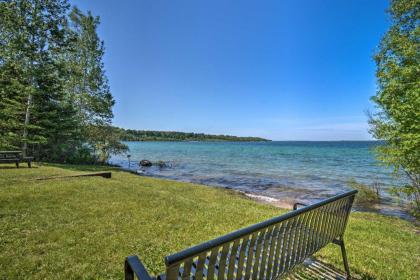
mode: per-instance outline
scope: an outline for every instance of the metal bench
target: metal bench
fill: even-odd
[[[23,157],[22,152],[20,151],[0,151],[0,163],[15,163],[17,168],[19,168],[19,163],[22,162],[27,162],[29,168],[31,168],[31,163],[33,159],[33,157]]]
[[[298,204],[294,205],[294,211],[282,215],[234,232],[174,254],[165,258],[166,272],[156,278],[163,280],[192,279],[198,280],[205,279],[211,280],[232,279],[278,279],[290,272],[296,265],[301,264],[309,257],[330,243],[340,245],[345,271],[349,280],[350,274],[343,237],[355,195],[358,191],[354,190],[308,206],[298,209]],[[125,261],[125,280],[133,280],[135,275],[140,280],[157,279],[151,277],[137,256],[128,256]]]

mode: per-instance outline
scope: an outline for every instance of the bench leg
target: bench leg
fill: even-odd
[[[28,161],[28,167],[31,168],[31,161]]]
[[[16,168],[19,168],[19,161],[16,161]]]
[[[337,239],[332,242],[340,246],[343,260],[344,267],[346,272],[346,279],[351,279],[350,271],[347,258],[346,250],[344,241],[342,237],[339,239]]]
[[[134,280],[134,273],[132,269],[126,260],[125,263],[124,267],[125,273],[125,278],[123,279],[128,280]]]

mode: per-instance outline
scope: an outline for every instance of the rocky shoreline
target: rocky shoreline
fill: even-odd
[[[299,195],[291,195],[291,190],[300,191],[289,187],[284,187],[285,198],[278,198],[258,193],[250,192],[241,190],[231,187],[216,186],[200,182],[196,182],[187,180],[183,180],[168,178],[147,173],[147,168],[154,166],[161,168],[171,167],[171,165],[161,161],[157,162],[153,162],[146,160],[141,160],[138,165],[143,169],[134,170],[120,166],[120,169],[137,175],[178,181],[199,184],[211,187],[220,187],[234,191],[243,195],[248,198],[260,203],[264,203],[283,209],[293,209],[294,203],[298,202],[307,204],[313,203],[303,199],[299,199]],[[367,207],[355,206],[353,210],[363,212],[370,212],[382,214],[388,216],[393,216],[401,218],[405,220],[413,222],[416,221],[405,209],[397,205],[381,203],[374,204]],[[315,201],[320,198],[315,195],[314,198]]]

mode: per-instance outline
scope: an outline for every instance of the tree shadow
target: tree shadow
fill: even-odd
[[[32,167],[29,167],[25,165],[20,165],[19,168],[18,168],[15,166],[1,166],[0,164],[0,170],[3,169],[17,169],[17,170],[24,169],[30,169],[35,168],[35,169],[39,167],[37,166],[32,165]]]
[[[88,172],[97,171],[119,170],[119,168],[113,166],[105,165],[100,165],[90,164],[92,165],[86,164],[83,165],[79,164],[68,164],[48,163],[44,163],[43,166],[47,166],[56,167],[67,170],[74,171],[90,171]]]

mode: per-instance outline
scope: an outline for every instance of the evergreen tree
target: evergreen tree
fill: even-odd
[[[126,149],[111,132],[110,125],[113,117],[112,108],[114,101],[109,88],[103,65],[104,46],[96,31],[100,18],[92,16],[90,12],[86,15],[76,8],[71,11],[67,0],[0,0],[0,149],[21,149],[26,154],[30,144],[40,146],[40,156],[45,160],[67,162],[93,161],[97,160],[106,161],[110,152],[120,152]]]
[[[21,149],[23,127],[25,114],[25,97],[22,93],[25,89],[25,85],[21,81],[22,74],[19,67],[15,64],[8,61],[7,62],[5,49],[2,45],[0,48],[0,150],[17,150]],[[0,18],[4,20],[3,13],[6,11],[0,9]],[[6,34],[1,31],[0,32],[2,38]],[[5,25],[0,24],[0,28]]]
[[[12,1],[1,1],[2,20],[1,25],[1,53],[2,57],[0,71],[2,87],[1,91],[3,96],[9,97],[9,104],[15,104],[16,109],[24,108],[23,126],[19,113],[10,114],[11,106],[3,105],[3,114],[7,118],[6,122],[15,129],[22,128],[20,139],[16,136],[15,140],[20,140],[24,154],[27,152],[28,143],[42,143],[49,145],[50,138],[53,134],[53,130],[57,131],[62,124],[54,120],[62,110],[64,94],[63,90],[64,72],[59,68],[63,66],[55,62],[66,42],[64,27],[67,21],[66,16],[68,5],[66,1],[30,0],[16,0]],[[47,129],[48,125],[56,129]],[[66,137],[61,141],[66,142]],[[10,103],[10,97],[14,100]]]

